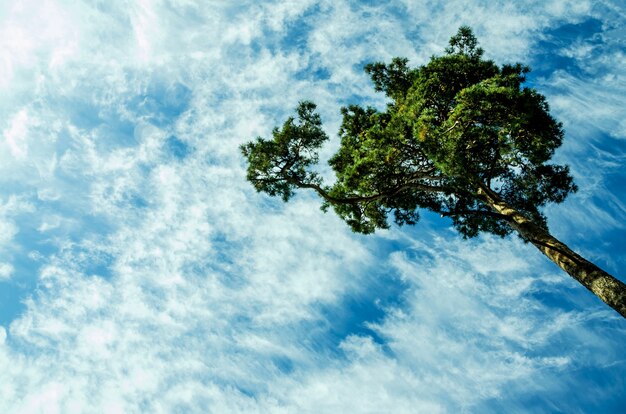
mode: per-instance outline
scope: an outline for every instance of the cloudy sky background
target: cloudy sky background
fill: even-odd
[[[546,95],[555,116],[564,123],[566,141],[554,158],[569,164],[581,191],[546,211],[553,234],[623,281],[626,264],[626,74],[626,11],[621,0],[487,1],[197,1],[187,0],[89,1],[17,0],[0,2],[0,412],[386,413],[451,412],[618,413],[626,407],[626,325],[624,320],[553,265],[534,248],[514,237],[461,240],[441,218],[426,214],[417,227],[395,228],[369,236],[355,235],[331,213],[323,214],[314,195],[303,193],[287,204],[256,193],[244,179],[245,167],[237,146],[281,124],[302,98],[317,102],[329,135],[336,137],[340,107],[353,102],[384,106],[384,97],[374,93],[362,68],[365,63],[406,55],[415,66],[440,53],[461,24],[472,25],[488,57],[500,63],[525,62],[533,68],[528,83]],[[321,155],[327,158],[338,146],[334,139]]]

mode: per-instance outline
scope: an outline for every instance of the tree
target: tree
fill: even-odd
[[[419,209],[426,209],[450,218],[455,229],[467,239],[485,231],[503,237],[515,231],[525,241],[534,245],[551,260],[624,317],[626,317],[626,285],[576,253],[549,233],[546,219],[540,209],[548,203],[559,203],[577,189],[567,166],[551,164],[550,159],[563,140],[562,125],[551,116],[545,98],[534,89],[523,86],[529,68],[521,64],[497,66],[494,62],[484,58],[470,27],[462,27],[451,39],[444,55],[432,57],[426,65],[410,68],[405,58],[394,58],[390,64],[376,63],[366,65],[365,70],[371,77],[376,91],[384,92],[389,99],[385,110],[351,105],[341,110],[343,121],[339,131],[341,146],[329,162],[336,175],[335,184],[327,186],[312,168],[318,161],[318,150],[328,138],[313,103],[306,101],[300,103],[296,111],[298,119],[291,117],[279,128],[274,129],[270,140],[259,138],[240,147],[248,162],[247,178],[257,190],[288,200],[298,188],[312,189],[321,196],[324,212],[330,207],[356,232],[371,233],[380,228],[389,228],[388,217],[392,213],[396,224],[415,224],[419,218]]]

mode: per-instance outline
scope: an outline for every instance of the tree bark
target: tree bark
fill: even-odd
[[[569,247],[554,237],[545,229],[532,221],[508,204],[487,186],[480,184],[477,194],[496,212],[507,217],[510,225],[515,230],[526,240],[534,245],[546,256],[571,276],[626,319],[626,284],[612,276],[570,249]]]

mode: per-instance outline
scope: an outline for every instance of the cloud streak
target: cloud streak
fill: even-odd
[[[334,215],[320,212],[313,194],[302,194],[286,205],[254,192],[247,183],[237,145],[256,136],[267,136],[301,98],[317,101],[329,133],[337,129],[339,106],[367,99],[382,106],[362,71],[362,63],[402,55],[418,65],[440,51],[460,23],[474,26],[490,56],[505,61],[534,59],[534,39],[559,35],[558,29],[592,17],[607,24],[599,27],[601,42],[590,47],[591,32],[551,51],[572,58],[587,76],[572,67],[544,67],[532,81],[544,90],[569,134],[560,158],[569,163],[585,188],[575,199],[548,212],[556,233],[614,269],[623,268],[624,193],[618,188],[624,148],[606,146],[622,140],[619,73],[607,63],[621,56],[615,25],[624,19],[610,10],[612,3],[564,2],[484,5],[441,2],[418,8],[412,3],[379,6],[362,2],[196,2],[176,1],[67,5],[57,2],[21,2],[5,7],[0,23],[5,44],[0,60],[7,100],[0,104],[0,183],[0,295],[20,298],[22,305],[1,305],[7,321],[0,331],[0,411],[5,412],[406,412],[511,412],[592,409],[609,411],[623,402],[624,364],[620,351],[626,332],[615,316],[521,241],[484,237],[469,242],[458,239],[439,219],[428,214],[416,228],[392,229],[370,238],[352,234]],[[588,395],[570,398],[571,390],[586,390]],[[593,198],[600,190],[612,194],[600,200]]]

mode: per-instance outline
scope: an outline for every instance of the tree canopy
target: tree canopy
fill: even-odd
[[[328,187],[311,168],[318,160],[317,150],[328,138],[312,102],[301,102],[296,110],[297,118],[289,118],[282,127],[274,129],[271,141],[260,138],[241,147],[249,162],[247,179],[259,190],[288,200],[297,188],[313,188],[324,198],[324,208],[331,206],[356,232],[371,233],[377,228],[387,228],[390,213],[397,224],[413,224],[419,219],[419,209],[424,208],[451,218],[454,226],[463,236],[472,237],[484,231],[503,236],[513,231],[505,218],[493,211],[477,192],[479,182],[490,188],[509,204],[545,227],[547,222],[539,209],[547,203],[563,201],[576,188],[567,167],[549,163],[550,159],[563,140],[562,126],[550,115],[546,99],[536,91],[523,85],[528,68],[520,64],[497,66],[492,60],[486,60],[471,29],[463,27],[452,37],[444,55],[433,57],[426,65],[410,68],[406,58],[394,58],[390,64],[378,63],[368,64],[364,69],[371,77],[375,89],[386,94],[390,101],[384,111],[355,105],[342,108],[343,121],[339,133],[342,145],[329,162],[338,180]]]
[[[376,90],[385,94],[389,100],[384,111],[370,106],[351,105],[341,109],[343,120],[339,130],[340,148],[328,161],[337,176],[333,184],[325,184],[313,167],[318,161],[318,150],[328,138],[312,102],[302,101],[296,109],[296,117],[291,117],[280,127],[273,130],[271,139],[259,138],[240,147],[248,162],[247,178],[257,190],[289,200],[298,188],[312,189],[322,196],[322,209],[331,207],[355,232],[370,233],[389,226],[390,214],[398,225],[415,224],[422,208],[450,218],[454,227],[463,237],[473,237],[483,232],[504,236],[514,231],[526,241],[533,244],[555,263],[626,318],[626,285],[580,256],[550,234],[541,208],[548,203],[559,203],[577,189],[567,166],[550,163],[552,156],[563,140],[563,126],[551,116],[545,97],[525,84],[528,67],[519,63],[498,65],[485,57],[470,27],[461,27],[441,56],[434,56],[424,66],[410,67],[406,58],[395,58],[388,64],[377,62],[364,66]]]

